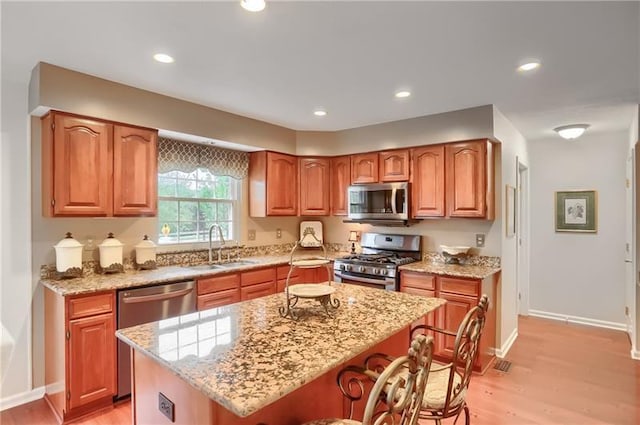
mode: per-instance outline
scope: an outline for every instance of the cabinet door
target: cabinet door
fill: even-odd
[[[69,408],[72,409],[114,394],[116,390],[116,369],[115,318],[113,313],[98,315],[69,321],[68,362],[68,376]]]
[[[373,183],[378,182],[378,152],[368,153],[355,155],[351,155],[351,184],[368,183]]]
[[[439,296],[447,301],[441,308],[442,312],[440,316],[440,320],[439,327],[457,334],[458,328],[465,316],[477,303],[477,298],[468,296],[445,293],[441,292]],[[455,337],[451,336],[444,336],[441,340],[437,352],[438,355],[448,359],[452,359],[455,341]]]
[[[220,291],[198,296],[197,299],[197,310],[203,310],[223,306],[235,303],[240,301],[240,293],[239,289],[229,289]]]
[[[276,216],[293,216],[297,215],[298,208],[298,162],[296,157],[272,152],[267,152],[267,171],[266,180],[267,188],[266,192],[267,206],[267,215]]]
[[[244,287],[241,288],[241,300],[243,301],[270,295],[274,294],[276,289],[275,281],[273,282],[267,282]]]
[[[335,216],[346,216],[348,211],[347,208],[347,195],[346,193],[351,180],[351,164],[349,156],[343,156],[341,157],[336,157],[331,159],[331,214]]]
[[[53,199],[49,202],[53,203],[53,216],[106,216],[112,213],[112,188],[111,183],[112,161],[111,146],[113,125],[101,121],[54,113],[54,122],[52,150],[53,154]],[[50,152],[48,148],[43,147],[43,151]],[[49,160],[43,154],[43,161]],[[44,133],[51,129],[43,129]]]
[[[446,182],[446,194],[448,215],[452,217],[486,217],[486,194],[487,188],[486,177],[486,159],[487,141],[474,141],[469,142],[452,143],[446,145],[446,167],[447,171]]]
[[[329,207],[330,195],[329,191],[330,181],[330,160],[327,158],[300,158],[300,215],[305,216],[325,216],[329,215]]]
[[[414,149],[412,151],[412,215],[414,218],[437,217],[443,217],[445,214],[445,149],[443,145],[437,145]]]
[[[437,317],[438,309],[417,320],[411,323],[412,328],[419,325],[426,325],[435,327],[437,322],[436,317]],[[401,287],[401,292],[425,297],[436,298],[436,293],[432,290],[428,290],[411,287],[405,286],[407,287]],[[434,336],[434,343],[436,344],[436,348],[440,337],[432,331],[427,331],[423,334]]]
[[[379,152],[380,170],[379,169],[380,176],[380,181],[385,182],[390,182],[409,181],[409,150],[397,150],[395,151]]]
[[[114,125],[113,164],[114,170],[113,181],[114,185],[113,190],[113,214],[117,216],[155,216],[157,209],[157,131],[153,130],[119,125]]]

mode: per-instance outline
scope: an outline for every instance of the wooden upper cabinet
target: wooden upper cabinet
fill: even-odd
[[[351,164],[349,156],[342,156],[340,157],[335,157],[331,159],[331,214],[335,216],[346,216],[348,211],[347,204],[347,189],[350,184],[351,178]]]
[[[43,119],[42,135],[43,145],[42,156],[43,170],[43,215],[48,216],[106,216],[111,214],[111,172],[112,125],[101,121],[56,113],[51,113]]]
[[[299,167],[300,177],[300,215],[305,216],[325,216],[329,215],[330,205],[330,158],[300,158],[300,159]]]
[[[379,153],[379,176],[381,182],[394,182],[409,181],[409,152],[408,148],[403,150],[385,151]]]
[[[488,155],[488,150],[491,151],[491,145],[487,140],[472,141],[446,144],[446,188],[447,212],[450,217],[466,217],[493,218],[492,208],[487,207],[493,203],[492,189],[493,181],[492,175],[493,163],[493,155]]]
[[[351,184],[370,183],[374,183],[378,182],[378,158],[378,152],[374,152],[372,153],[368,153],[351,155]]]
[[[273,152],[261,151],[250,154],[249,180],[249,212],[251,217],[282,216],[296,216],[298,211],[298,157]]]
[[[114,172],[113,181],[114,185],[113,192],[113,213],[117,216],[140,216],[144,215],[155,216],[157,209],[157,131],[148,129],[118,125],[114,129],[114,143],[113,147],[114,155],[113,164]]]
[[[441,217],[445,216],[445,149],[444,145],[434,145],[420,148],[412,149],[412,184],[411,188],[412,192],[412,218]]]
[[[157,194],[157,131],[113,123],[101,120],[53,111],[42,118],[42,203],[44,216],[156,216]]]

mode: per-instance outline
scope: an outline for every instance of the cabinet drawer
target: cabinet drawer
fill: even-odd
[[[401,290],[400,291],[405,293],[422,296],[427,297],[432,297],[432,298],[436,297],[435,292],[436,291],[412,287],[407,287],[401,286]]]
[[[114,293],[102,293],[104,294],[84,296],[69,299],[68,304],[68,315],[70,320],[88,316],[112,312],[113,311],[114,297]]]
[[[275,281],[276,277],[276,268],[267,268],[265,269],[257,270],[253,271],[245,272],[241,274],[241,286],[247,286],[262,283]]]
[[[284,279],[278,279],[277,281],[276,288],[276,292],[284,292],[284,291],[286,284],[286,278]],[[302,280],[300,276],[294,276],[292,275],[290,279],[289,284],[291,286],[297,284],[302,283]]]
[[[276,275],[278,280],[282,279],[286,279],[290,269],[290,265],[285,265],[283,266],[278,266],[276,270]],[[292,272],[291,277],[292,278],[300,276],[301,270],[303,269],[298,268],[294,268]]]
[[[456,278],[440,277],[440,290],[443,292],[453,293],[471,296],[479,296],[481,282],[480,280],[458,279]]]
[[[423,273],[409,272],[401,271],[401,287],[409,287],[428,290],[435,290],[435,276]]]
[[[198,295],[201,295],[221,291],[238,288],[240,281],[240,274],[229,274],[231,275],[218,276],[202,279],[197,279],[197,291]]]
[[[240,292],[238,288],[233,289],[229,289],[216,292],[204,295],[198,296],[197,301],[197,309],[201,310],[223,306],[235,303],[240,301]]]
[[[249,300],[265,296],[271,295],[275,293],[275,282],[265,282],[267,283],[262,283],[244,287],[240,288],[241,294],[241,300]]]

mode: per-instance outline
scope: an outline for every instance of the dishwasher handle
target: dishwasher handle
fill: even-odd
[[[187,295],[192,292],[193,292],[193,288],[188,288],[170,292],[147,295],[124,297],[122,300],[123,303],[128,304],[139,303],[153,301],[162,301],[183,296]]]

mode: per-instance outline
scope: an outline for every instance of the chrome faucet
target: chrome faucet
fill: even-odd
[[[218,262],[221,262],[221,252],[222,248],[225,244],[225,241],[223,235],[221,226],[215,223],[210,226],[209,231],[209,264],[213,263],[212,262],[212,233],[214,228],[217,228],[220,242],[220,245],[218,249]]]

